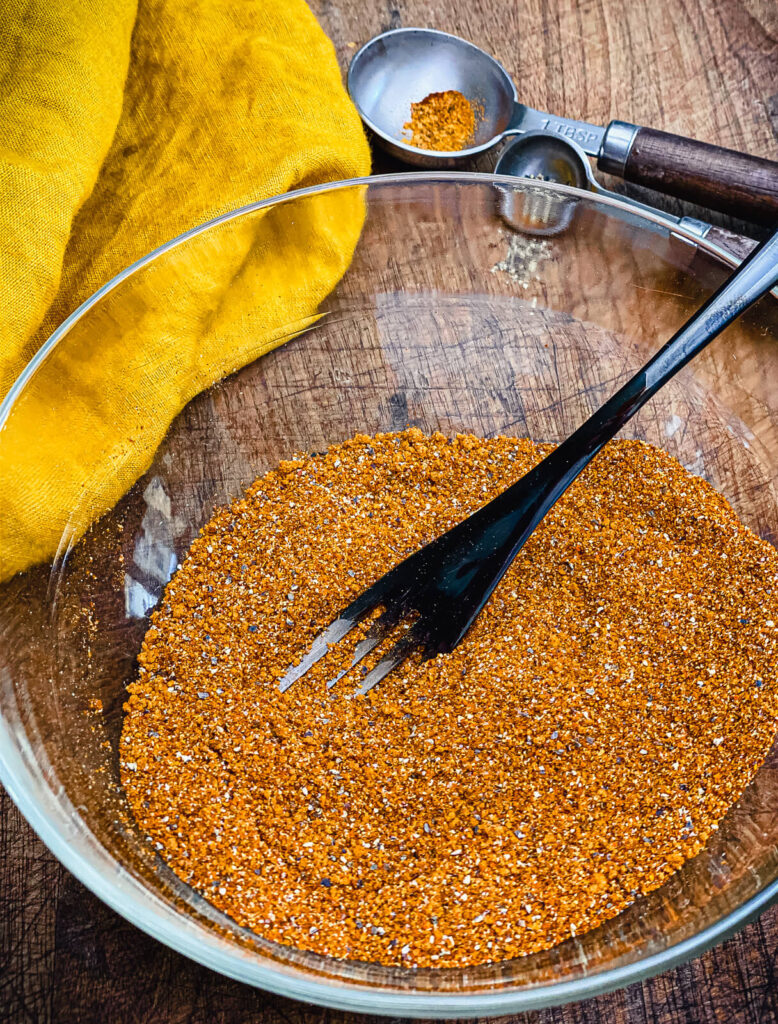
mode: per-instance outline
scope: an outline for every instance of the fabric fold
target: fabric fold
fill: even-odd
[[[130,39],[136,13],[136,0],[113,0],[108,6],[89,0],[77,0],[61,5],[38,0],[12,0],[4,5],[0,30],[0,396],[6,393],[18,373],[35,351],[35,334],[58,288],[64,254],[75,215],[92,190],[115,133],[121,112],[130,51]]]
[[[347,269],[365,214],[359,189],[332,192],[227,224],[178,248],[141,272],[73,330],[36,374],[12,410],[0,436],[0,579],[53,555],[66,534],[66,544],[79,537],[96,515],[110,508],[147,467],[172,418],[193,394],[314,322],[319,305]],[[73,222],[58,289],[39,326],[17,344],[14,372],[76,306],[124,267],[178,234],[228,210],[302,186],[369,174],[369,152],[358,117],[344,90],[333,48],[303,0],[248,0],[228,6],[213,0],[147,0],[138,9],[121,116],[100,173]],[[27,221],[25,238],[41,230],[36,221]],[[62,0],[60,19],[72,8]]]

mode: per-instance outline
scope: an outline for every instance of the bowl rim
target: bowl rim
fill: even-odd
[[[311,195],[353,187],[368,187],[414,183],[425,184],[435,183],[488,184],[515,187],[519,183],[525,187],[557,193],[582,202],[615,209],[630,217],[670,232],[694,246],[701,248],[734,269],[743,261],[727,249],[660,211],[644,206],[638,206],[611,193],[604,194],[559,183],[530,178],[480,172],[432,170],[364,176],[316,184],[245,204],[202,222],[149,251],[112,277],[86,299],[56,328],[25,365],[0,403],[0,430],[4,425],[11,407],[31,376],[59,341],[88,310],[123,281],[158,258],[194,237],[222,224],[254,212]]]
[[[35,778],[15,742],[9,722],[0,715],[0,782],[34,831],[64,867],[100,899],[136,927],[198,963],[231,978],[274,993],[328,1007],[375,1014],[441,1018],[500,1015],[589,998],[655,975],[697,956],[737,931],[778,899],[778,878],[766,884],[752,897],[693,936],[639,960],[563,982],[472,993],[405,991],[379,988],[311,974],[301,967],[282,969],[251,962],[231,950],[205,944],[192,933],[182,931],[156,904],[156,898],[120,866],[115,878],[100,874],[72,840],[49,821],[34,797]],[[52,333],[25,366],[0,405],[0,431],[13,406],[34,373],[69,330],[94,305],[134,273],[185,242],[210,229],[245,215],[308,196],[340,189],[438,183],[540,188],[598,206],[619,210],[640,222],[667,230],[734,268],[741,260],[721,246],[686,229],[658,212],[637,208],[618,198],[551,182],[478,172],[421,171],[359,177],[314,185],[243,205],[206,221],[160,245],[126,267],[89,296]],[[146,903],[127,902],[118,879],[131,880]]]

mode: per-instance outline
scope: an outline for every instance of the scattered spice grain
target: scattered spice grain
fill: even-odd
[[[453,90],[431,93],[419,102],[411,103],[411,120],[404,125],[404,130],[412,133],[407,143],[418,148],[439,151],[457,151],[465,149],[474,136],[476,120],[476,109],[461,92]]]
[[[138,823],[176,873],[240,923],[280,943],[329,955],[392,964],[445,967],[496,961],[543,949],[614,916],[697,853],[763,761],[776,730],[778,650],[778,553],[743,526],[722,496],[663,452],[642,442],[622,440],[608,445],[535,532],[460,647],[450,654],[399,669],[366,697],[355,697],[354,672],[328,692],[323,683],[345,666],[359,637],[338,646],[283,696],[275,683],[347,601],[404,556],[474,510],[529,469],[549,447],[511,438],[446,437],[409,431],[355,438],[319,454],[284,461],[205,525],[152,617],[127,705],[121,744],[121,778]]]

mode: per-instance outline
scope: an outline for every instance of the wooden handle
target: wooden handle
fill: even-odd
[[[778,163],[656,130],[640,127],[630,149],[623,175],[626,180],[762,225],[771,226],[778,224]]]
[[[753,239],[732,232],[725,228],[717,226],[711,226],[705,236],[707,241],[717,244],[731,252],[740,259],[744,259],[759,243]]]
[[[742,261],[756,248],[759,243],[751,238],[733,233],[727,229],[717,226],[711,226],[704,237],[706,241],[716,244]],[[685,244],[677,246],[674,252],[674,257],[678,264],[694,274],[700,271],[707,272],[710,266],[711,255],[700,246]],[[699,269],[695,270],[695,264],[699,264]]]

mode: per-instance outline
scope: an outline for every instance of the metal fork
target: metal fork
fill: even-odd
[[[327,685],[334,685],[412,614],[416,616],[403,635],[364,678],[357,692],[364,695],[412,653],[419,652],[424,660],[452,650],[465,635],[511,563],[544,516],[598,452],[662,386],[737,317],[778,282],[778,232],[762,244],[651,360],[571,435],[522,478],[462,522],[402,561],[356,598],[317,637],[299,664],[290,668],[279,684],[283,693],[370,613],[385,609],[356,648],[351,664]]]

